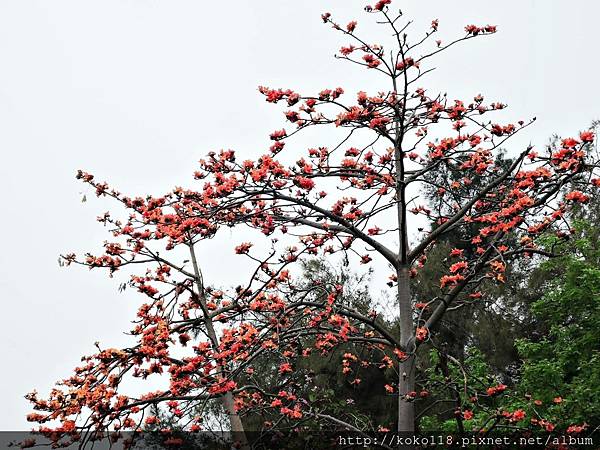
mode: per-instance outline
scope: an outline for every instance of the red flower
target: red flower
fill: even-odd
[[[357,23],[356,21],[352,21],[347,24],[346,28],[349,33],[352,33],[355,29],[357,25]]]
[[[158,419],[156,416],[151,416],[147,418],[146,417],[145,423],[146,421],[146,424],[150,425],[158,423],[159,420]]]
[[[582,203],[588,202],[589,198],[589,197],[581,192],[579,191],[573,191],[569,193],[565,196],[565,200],[572,201]]]
[[[464,250],[462,249],[453,248],[450,253],[450,256],[453,257],[462,257],[464,252]]]
[[[369,68],[375,68],[380,65],[381,61],[373,55],[371,54],[364,54],[363,59],[367,64]]]
[[[476,26],[477,25],[468,25],[465,27],[465,31],[470,35],[475,35],[479,34],[482,30],[481,28]]]
[[[319,100],[324,101],[329,99],[331,95],[332,91],[329,89],[325,89],[319,93]]]
[[[519,410],[514,411],[512,415],[512,419],[515,421],[519,421],[525,418],[526,414],[522,409],[517,409]]]
[[[498,386],[488,388],[486,392],[487,392],[488,395],[493,396],[502,392],[505,390],[506,390],[506,385],[502,384],[496,385]]]
[[[468,266],[467,262],[463,261],[461,261],[454,264],[450,267],[450,271],[451,273],[455,273],[460,271],[466,269]]]
[[[385,124],[389,123],[389,119],[386,117],[379,117],[372,119],[369,123],[369,127],[373,129],[385,129]]]
[[[593,142],[595,137],[594,133],[591,131],[580,132],[580,138],[582,142],[586,143]]]
[[[463,280],[464,280],[464,276],[456,274],[458,275],[453,275],[451,276],[447,275],[443,276],[440,280],[440,287],[443,288],[447,286],[455,285],[459,282]]]
[[[340,52],[342,55],[346,56],[352,53],[355,49],[356,48],[352,45],[351,45],[347,47],[341,47]]]
[[[270,147],[270,151],[275,154],[279,152],[283,149],[285,144],[284,142],[277,141]]]
[[[280,411],[282,414],[286,415],[291,418],[298,419],[302,418],[303,415],[298,405],[297,405],[292,409],[285,407],[281,408]]]
[[[249,250],[253,245],[252,243],[246,242],[247,243],[243,243],[235,247],[235,253],[238,254],[247,254]]]
[[[299,118],[299,113],[296,111],[289,111],[285,112],[286,119],[293,123],[298,121],[300,117]]]
[[[370,228],[367,231],[370,236],[377,235],[381,232],[381,228],[380,228],[377,226]]]
[[[313,180],[309,178],[300,176],[298,176],[294,178],[294,183],[301,188],[309,191],[314,188],[315,184]]]
[[[583,431],[587,428],[587,424],[584,423],[583,425],[573,425],[568,427],[566,431],[569,434],[575,434],[579,433]]]
[[[578,145],[579,143],[580,142],[573,138],[567,138],[562,140],[562,146],[566,148],[572,148]]]
[[[361,264],[367,264],[373,259],[368,255],[365,255],[361,256]]]
[[[375,4],[374,9],[377,10],[382,11],[386,5],[387,5],[391,4],[391,0],[380,0]]]
[[[414,61],[413,57],[409,57],[404,60],[397,63],[396,65],[396,69],[400,71],[406,70],[408,68],[413,66],[417,66]]]
[[[282,363],[279,367],[279,374],[291,373],[292,372],[292,368],[290,363]]]
[[[428,334],[428,329],[424,327],[418,327],[416,330],[416,339],[419,341],[423,341],[427,338]]]
[[[274,131],[270,136],[270,139],[275,141],[280,140],[287,136],[285,129],[281,129],[283,130]]]
[[[470,410],[465,410],[462,415],[465,420],[471,420],[473,417],[474,416],[472,411]]]
[[[481,137],[477,135],[471,135],[469,139],[471,147],[475,147],[481,143]]]

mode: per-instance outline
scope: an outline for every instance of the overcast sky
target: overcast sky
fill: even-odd
[[[0,383],[0,428],[5,430],[30,429],[23,416],[30,410],[22,395],[35,388],[45,394],[56,380],[69,375],[81,356],[93,352],[94,340],[109,348],[130,342],[121,332],[127,328],[140,299],[133,293],[117,294],[117,283],[102,274],[78,268],[60,269],[56,259],[61,252],[83,252],[96,248],[107,236],[95,218],[110,206],[88,193],[88,202],[80,202],[86,190],[73,177],[78,168],[86,169],[128,194],[164,193],[176,185],[193,186],[191,178],[198,159],[208,151],[231,147],[247,157],[260,155],[268,147],[268,133],[283,126],[279,109],[266,103],[256,90],[257,86],[286,87],[309,93],[340,85],[352,93],[360,89],[376,93],[378,80],[331,57],[344,41],[318,18],[327,9],[343,23],[355,18],[366,31],[372,18],[362,11],[365,1],[347,0],[184,1],[180,0],[0,0],[0,189],[3,199],[0,233],[3,245],[0,261],[0,337],[2,369]],[[457,47],[435,62],[439,69],[423,83],[432,91],[448,92],[450,98],[469,98],[481,92],[491,101],[502,100],[510,105],[509,116],[515,120],[537,116],[538,121],[521,139],[542,146],[552,134],[573,135],[600,117],[600,97],[597,86],[600,3],[587,0],[511,0],[495,1],[469,0],[397,0],[393,3],[415,20],[414,31],[425,29],[432,19],[439,18],[441,38],[461,35],[465,24],[497,24],[500,33]],[[225,284],[230,276],[214,263],[209,277]]]

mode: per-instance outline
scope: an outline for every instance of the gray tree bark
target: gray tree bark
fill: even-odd
[[[410,284],[409,268],[405,266],[400,268],[398,272],[398,286],[397,293],[399,306],[400,336],[400,342],[403,351],[411,355],[399,364],[398,395],[398,432],[402,432],[413,433],[415,429],[415,424],[414,401],[407,394],[415,391],[415,356],[412,352],[414,345],[414,326],[412,314],[412,308]]]
[[[207,334],[215,351],[218,351],[219,341],[218,337],[214,328],[213,322],[210,316],[209,311],[206,306],[206,300],[204,292],[204,285],[202,275],[197,260],[193,244],[189,244],[190,254],[194,271],[195,280],[198,291],[198,296],[205,320]],[[234,401],[233,396],[231,392],[226,392],[220,399],[222,405],[229,419],[232,436],[233,440],[241,445],[240,448],[245,449],[249,449],[248,443],[243,424],[240,417],[235,410]]]

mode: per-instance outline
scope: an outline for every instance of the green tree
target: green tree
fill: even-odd
[[[563,272],[559,277],[550,282],[545,295],[532,305],[532,312],[540,324],[539,329],[546,331],[538,338],[520,339],[517,346],[523,362],[519,387],[523,394],[531,395],[534,402],[532,409],[534,421],[536,417],[550,421],[558,426],[566,427],[570,425],[587,423],[595,426],[600,424],[600,339],[600,248],[596,223],[581,221],[576,224],[574,236],[569,242],[569,247],[565,256],[547,262],[543,267],[550,273]],[[591,215],[597,217],[597,210]]]

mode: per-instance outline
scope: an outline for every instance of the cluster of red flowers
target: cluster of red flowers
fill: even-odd
[[[506,385],[502,384],[498,384],[497,386],[489,387],[486,392],[490,396],[494,396],[499,394],[505,391],[507,387]]]
[[[497,30],[497,26],[491,25],[487,25],[482,27],[474,25],[468,25],[464,28],[468,35],[472,35],[475,36],[479,34],[486,33],[495,33]]]
[[[263,86],[259,86],[259,92],[266,96],[266,101],[272,103],[276,103],[284,98],[286,100],[288,105],[291,106],[295,105],[300,99],[300,95],[290,90],[275,89],[271,89]]]
[[[444,275],[440,280],[440,286],[442,289],[447,287],[450,286],[454,286],[465,279],[465,277],[459,274],[455,274],[457,275]]]
[[[589,196],[586,195],[579,191],[574,191],[567,193],[565,197],[566,200],[581,203],[585,203],[589,200]]]
[[[377,68],[381,63],[381,59],[378,57],[372,54],[368,53],[368,54],[363,55],[363,60],[367,65],[370,68]]]

